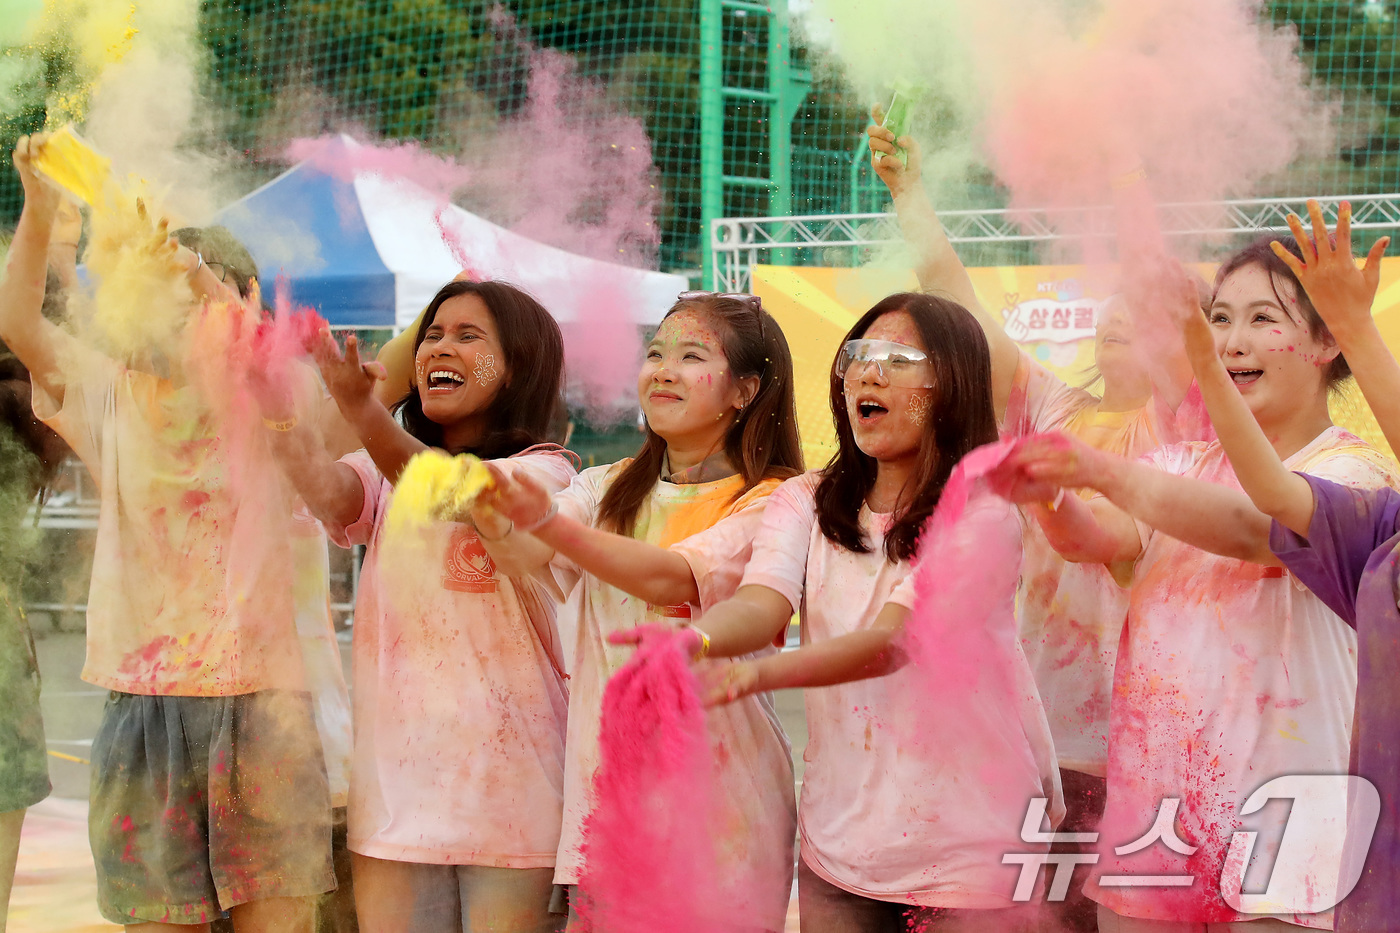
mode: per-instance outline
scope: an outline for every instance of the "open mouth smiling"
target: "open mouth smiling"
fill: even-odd
[[[455,390],[459,386],[465,384],[465,377],[454,371],[443,369],[434,369],[428,373],[426,383],[428,390],[449,391]]]

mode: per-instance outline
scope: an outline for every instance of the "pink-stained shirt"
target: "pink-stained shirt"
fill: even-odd
[[[799,816],[802,858],[813,871],[836,886],[870,898],[914,905],[953,908],[1010,908],[1020,869],[1002,862],[1004,853],[1043,851],[1045,847],[1023,843],[1019,832],[1032,797],[1046,797],[1053,815],[1059,808],[1059,785],[1052,743],[1029,668],[1015,636],[1014,589],[1010,580],[985,626],[991,649],[972,663],[996,666],[998,690],[973,697],[959,710],[923,709],[912,666],[883,677],[805,690],[809,736]],[[818,526],[814,496],[820,473],[812,472],[787,482],[772,496],[742,584],[773,588],[801,611],[803,643],[818,643],[869,627],[887,602],[914,607],[914,591],[909,562],[889,562],[882,547],[890,518],[861,507],[860,522],[871,551],[860,555],[829,542]],[[979,535],[984,554],[1013,562],[1020,558],[1021,525],[1015,510],[996,497],[980,497],[960,519],[960,527]],[[902,740],[911,722],[924,739],[916,744]],[[939,739],[957,735],[951,747]]]
[[[1299,774],[1346,774],[1357,676],[1356,632],[1286,570],[1213,555],[1138,523],[1144,547],[1133,580],[1127,626],[1118,658],[1111,718],[1106,812],[1100,827],[1101,856],[1093,876],[1173,876],[1194,878],[1189,887],[1085,885],[1088,895],[1119,914],[1148,919],[1202,922],[1245,920],[1221,899],[1222,869],[1239,884],[1239,866],[1223,868],[1233,832],[1258,830],[1253,862],[1271,865],[1288,822],[1289,808],[1272,806],[1242,819],[1239,810],[1250,793],[1274,777]],[[1395,487],[1400,477],[1394,462],[1341,428],[1330,427],[1284,463],[1288,468],[1357,488]],[[1165,472],[1240,488],[1220,444],[1198,442],[1169,445],[1142,458]],[[1139,840],[1152,828],[1163,800],[1180,800],[1173,829],[1194,854],[1177,854],[1159,840],[1137,852],[1119,855],[1113,850]],[[1320,883],[1335,884],[1341,863],[1319,853],[1311,870]],[[1331,911],[1282,918],[1302,926],[1331,929]]]
[[[1117,566],[1067,562],[1054,550],[1037,522],[1028,519],[1025,525],[1019,620],[1023,647],[1036,679],[1061,767],[1103,777],[1107,760],[1109,709],[1115,658],[1127,610],[1131,563]],[[1062,430],[1102,450],[1133,458],[1182,438],[1176,433],[1171,412],[1156,398],[1141,408],[1118,412],[1102,412],[1099,399],[1084,390],[1071,387],[1022,352],[1003,426],[1005,437]]]
[[[681,553],[692,569],[700,593],[700,606],[654,607],[583,572],[560,554],[552,563],[553,575],[568,599],[561,615],[561,628],[573,628],[577,640],[570,698],[563,830],[555,879],[559,884],[577,884],[583,868],[583,827],[591,809],[593,777],[599,762],[598,734],[603,692],[608,679],[624,665],[634,649],[607,643],[608,634],[644,624],[693,619],[702,624],[704,609],[735,594],[769,495],[779,482],[767,480],[740,496],[742,477],[734,476],[711,482],[682,485],[658,480],[638,512],[633,537]],[[795,817],[794,784],[790,747],[769,694],[759,694],[707,711],[719,801],[713,832],[720,876],[715,902],[759,929],[779,930],[783,927],[790,895]],[[586,470],[557,499],[560,512],[590,526],[596,523],[600,502],[617,473],[630,461]]]
[[[293,619],[292,493],[273,459],[261,429],[241,441],[218,425],[192,389],[122,365],[70,340],[62,350],[71,366],[61,406],[38,385],[34,387],[34,413],[65,439],[86,465],[98,485],[100,504],[87,613],[87,653],[82,679],[105,689],[140,695],[232,696],[270,689],[304,689],[304,672]]]
[[[417,540],[385,540],[385,522],[394,491],[363,450],[342,458],[360,477],[365,499],[359,519],[346,527],[326,526],[331,538],[341,545],[368,544],[353,625],[354,740],[349,807],[349,848],[359,854],[395,861],[516,868],[553,867],[559,838],[568,698],[555,623],[555,605],[545,585],[532,578],[512,578],[499,573],[471,525],[446,521],[433,523]],[[565,488],[575,471],[562,452],[525,452],[509,460],[552,491]]]

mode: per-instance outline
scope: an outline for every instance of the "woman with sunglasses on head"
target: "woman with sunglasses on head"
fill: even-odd
[[[496,468],[497,487],[479,499],[475,513],[493,560],[515,573],[551,571],[567,601],[561,620],[578,628],[570,695],[563,830],[555,882],[575,886],[584,868],[581,847],[599,756],[599,727],[605,683],[632,655],[630,647],[610,642],[609,635],[649,624],[684,625],[734,592],[769,495],[783,479],[801,472],[791,357],[781,330],[753,296],[686,292],[669,311],[647,349],[638,377],[638,399],[646,420],[646,440],[635,458],[583,471],[567,490],[553,496],[522,472]],[[782,930],[791,890],[794,811],[791,751],[767,694],[710,713],[709,727],[721,797],[718,835],[721,878],[711,921],[715,930]]]
[[[1003,433],[1014,437],[1060,429],[1101,450],[1134,457],[1171,442],[1205,436],[1206,422],[1175,417],[1192,379],[1174,332],[1163,325],[1170,339],[1149,349],[1149,337],[1123,295],[1112,296],[1099,310],[1094,347],[1095,382],[1102,380],[1100,395],[1066,384],[1021,349],[979,302],[969,277],[939,221],[920,177],[920,147],[907,137],[898,141],[908,154],[907,166],[893,155],[896,143],[890,130],[874,124],[867,129],[874,171],[888,185],[904,235],[916,251],[916,270],[922,287],[951,295],[972,311],[984,330],[991,348],[993,397]],[[1019,616],[1023,646],[1033,668],[1054,737],[1068,810],[1062,832],[1093,832],[1104,810],[1109,703],[1117,646],[1127,610],[1130,565],[1076,564],[1065,561],[1050,545],[1037,523],[1026,522]],[[1096,908],[1076,880],[1067,898],[1053,908],[1067,930],[1094,931]],[[1112,185],[1120,216],[1152,210],[1143,171],[1128,171]],[[1123,224],[1124,241],[1136,246],[1142,224]],[[1057,842],[1055,851],[1088,851],[1087,846]]]
[[[831,374],[830,395],[839,447],[828,466],[788,481],[773,494],[739,590],[699,621],[709,655],[743,658],[784,631],[794,610],[802,614],[803,647],[777,655],[702,666],[714,703],[785,687],[826,687],[806,691],[808,740],[800,813],[799,900],[803,933],[879,933],[904,929],[1017,933],[1035,929],[1035,907],[1013,902],[1018,872],[1003,863],[1003,854],[1036,848],[1020,838],[1020,829],[1033,800],[1045,797],[1052,820],[1059,816],[1059,791],[1050,737],[1031,674],[1015,634],[1014,599],[1022,530],[1014,509],[985,495],[972,500],[950,533],[992,563],[975,575],[987,591],[950,602],[980,650],[960,654],[953,665],[978,685],[961,708],[921,708],[920,671],[899,670],[891,644],[914,601],[910,568],[917,542],[957,463],[972,449],[996,440],[987,343],[972,315],[949,299],[896,293],[871,308],[848,333]]]

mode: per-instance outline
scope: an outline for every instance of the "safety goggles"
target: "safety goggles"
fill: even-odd
[[[676,296],[678,301],[685,301],[709,298],[719,298],[736,300],[746,305],[754,314],[760,330],[760,336],[766,338],[766,330],[764,322],[765,316],[760,297],[745,293],[724,293],[709,291],[685,291]]]
[[[846,342],[837,355],[834,367],[835,374],[849,382],[860,382],[872,366],[886,385],[899,388],[931,388],[935,385],[933,366],[926,353],[913,347],[890,341],[860,339]]]

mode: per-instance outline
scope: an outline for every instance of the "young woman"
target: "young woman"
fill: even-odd
[[[1208,323],[1195,315],[1183,320],[1188,352],[1210,416],[1241,485],[1257,507],[1273,519],[1269,545],[1287,568],[1356,631],[1359,652],[1352,771],[1368,779],[1388,801],[1400,781],[1400,748],[1394,739],[1400,726],[1400,706],[1394,686],[1395,640],[1400,621],[1395,599],[1400,533],[1400,494],[1391,488],[1357,489],[1314,475],[1290,472],[1252,415],[1215,350]],[[1300,280],[1311,303],[1342,350],[1392,449],[1400,448],[1400,365],[1385,346],[1371,313],[1388,236],[1376,242],[1362,270],[1352,258],[1349,204],[1341,205],[1334,247],[1316,202],[1309,202],[1315,239],[1309,241],[1297,217],[1289,218],[1301,256],[1273,243],[1274,250]],[[1355,863],[1343,863],[1344,884],[1359,877],[1360,885],[1336,907],[1335,928],[1339,933],[1386,929],[1400,913],[1400,821],[1387,803],[1371,840],[1370,851],[1354,850]]]
[[[1131,308],[1123,296],[1114,296],[1101,307],[1096,327],[1094,365],[1102,386],[1100,395],[1066,384],[1022,351],[978,300],[969,277],[940,224],[921,179],[919,145],[909,137],[898,141],[908,153],[908,166],[892,155],[896,144],[889,130],[874,124],[867,129],[874,170],[887,185],[907,240],[916,250],[916,270],[922,287],[948,294],[974,313],[986,334],[992,357],[992,384],[997,416],[1005,434],[1015,437],[1060,429],[1099,449],[1133,458],[1169,442],[1201,437],[1201,432],[1176,416],[1192,378],[1172,331],[1167,341],[1155,341],[1138,319],[1146,307]],[[1103,812],[1109,709],[1114,662],[1128,604],[1127,579],[1131,567],[1068,563],[1056,553],[1034,521],[1025,524],[1024,560],[1019,599],[1019,621],[1024,649],[1033,669],[1056,746],[1067,810],[1062,832],[1093,832]],[[1066,930],[1093,931],[1096,910],[1075,881],[1066,899],[1053,907]],[[1129,172],[1113,188],[1120,216],[1151,210],[1143,172]],[[1125,244],[1147,224],[1122,224]],[[1089,846],[1056,842],[1055,851],[1088,851]]]
[[[958,460],[975,447],[996,440],[987,343],[972,315],[954,302],[925,295],[895,294],[868,310],[847,335],[832,372],[830,394],[840,448],[827,468],[792,479],[775,492],[738,592],[699,622],[710,656],[743,656],[781,634],[794,610],[802,613],[803,649],[725,668],[718,691],[724,699],[783,686],[836,686],[806,692],[809,739],[800,813],[799,898],[803,931],[879,931],[905,929],[1033,930],[1034,916],[1012,902],[1018,873],[1002,863],[1003,854],[1027,849],[1018,832],[1033,797],[1060,801],[1051,741],[1024,656],[1014,638],[1013,605],[1020,527],[1013,509],[969,509],[967,526],[990,552],[1013,555],[988,628],[1005,630],[1005,649],[977,659],[1019,686],[1019,695],[980,695],[956,721],[919,708],[912,671],[847,683],[889,672],[888,642],[914,598],[905,580],[921,532]],[[1008,745],[980,728],[1008,711],[1016,726]],[[913,722],[925,740],[915,745],[891,727]],[[955,733],[963,739],[982,732],[979,746],[939,741]]]
[[[604,687],[632,653],[608,637],[650,622],[686,622],[734,593],[768,496],[781,480],[800,472],[791,358],[781,330],[753,296],[682,294],[649,344],[638,378],[638,398],[646,419],[646,441],[636,458],[583,471],[567,490],[553,498],[517,470],[501,474],[497,491],[480,502],[479,513],[500,512],[509,522],[486,541],[489,552],[503,564],[523,570],[542,570],[547,562],[568,600],[563,614],[578,629],[570,698],[563,832],[555,881],[576,886],[584,868],[581,847],[599,755],[598,737]],[[791,890],[794,794],[790,747],[766,693],[709,714],[721,811],[715,830],[722,874],[711,920],[716,930],[782,930]]]
[[[562,489],[575,474],[570,454],[542,441],[560,394],[563,360],[560,330],[545,309],[523,292],[507,284],[454,282],[443,287],[430,303],[414,338],[415,382],[399,409],[404,427],[371,395],[375,379],[360,363],[353,337],[343,359],[328,333],[318,356],[328,389],[367,448],[335,461],[270,397],[263,412],[282,464],[310,510],[339,543],[369,545],[358,596],[354,632],[354,751],[350,784],[349,839],[359,923],[365,931],[545,931],[558,926],[549,909],[560,820],[567,697],[552,600],[543,584],[500,571],[484,550],[480,533],[466,519],[436,521],[413,542],[385,537],[384,527],[400,472],[411,455],[430,446],[505,461],[549,490]]]
[[[1251,919],[1227,905],[1220,891],[1240,889],[1242,868],[1224,859],[1244,801],[1252,790],[1282,774],[1345,773],[1356,683],[1356,635],[1321,599],[1296,585],[1268,550],[1269,519],[1250,504],[1220,443],[1169,445],[1134,463],[1067,440],[1028,444],[1020,467],[1030,479],[1099,490],[1106,498],[1065,497],[1057,510],[1030,504],[1053,544],[1073,561],[1137,561],[1127,624],[1115,678],[1106,810],[1091,895],[1099,902],[1101,930],[1157,929],[1163,920],[1182,930]],[[1388,458],[1330,422],[1327,393],[1348,375],[1347,362],[1289,266],[1263,240],[1237,253],[1220,268],[1208,321],[1216,359],[1277,457],[1290,469],[1359,490],[1395,485],[1398,473]],[[1287,809],[1256,814],[1247,828],[1259,831],[1254,860],[1271,864],[1287,820]],[[1307,884],[1328,891],[1340,866],[1319,857],[1303,890],[1282,892],[1296,904],[1308,904]],[[1329,915],[1301,911],[1248,924],[1251,931],[1294,924],[1327,928]],[[1169,887],[1126,886],[1106,881],[1136,874],[1188,878]],[[1137,845],[1154,825],[1170,827],[1176,836],[1164,845]],[[1182,319],[1192,315],[1192,290],[1184,284],[1176,293]],[[1199,327],[1191,327],[1197,360],[1206,352]],[[1024,492],[1024,499],[1045,498],[1044,488]],[[1300,244],[1288,239],[1285,251],[1301,256]]]

